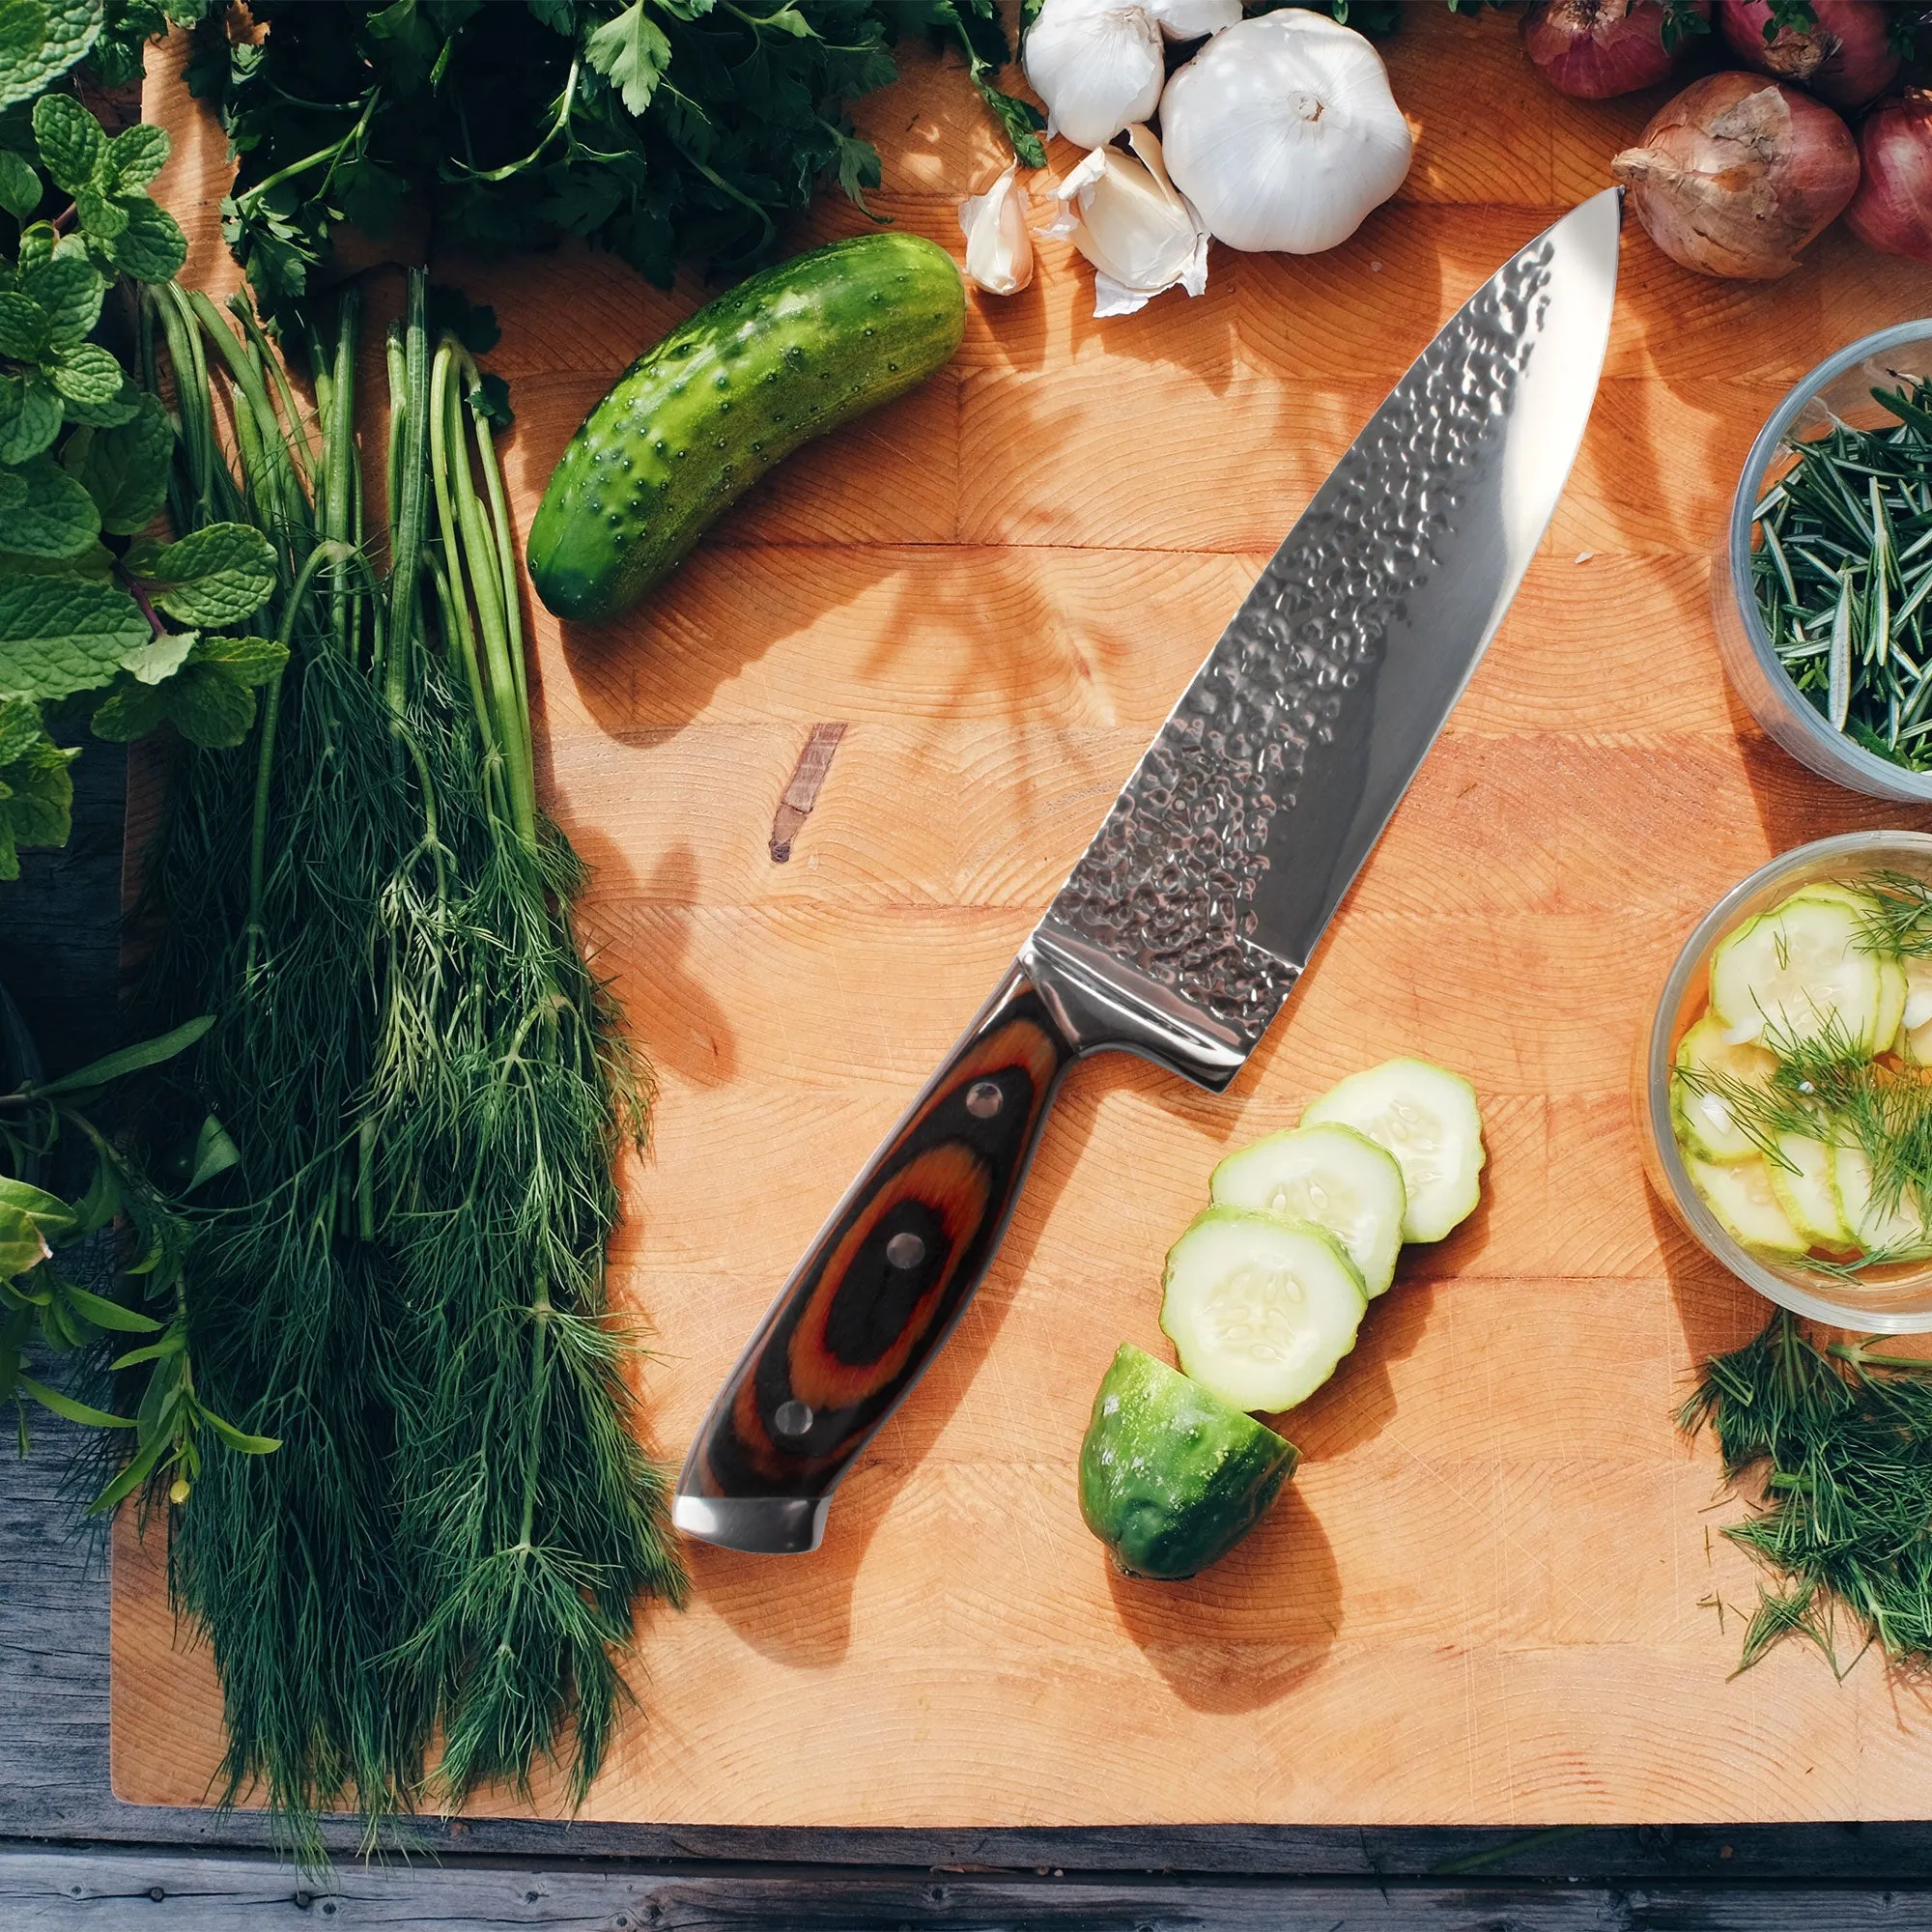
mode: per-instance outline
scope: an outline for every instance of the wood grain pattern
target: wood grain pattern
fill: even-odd
[[[1903,1819],[1932,1812],[1932,1716],[1867,1661],[1843,1686],[1796,1649],[1728,1682],[1753,1576],[1720,1539],[1715,1463],[1669,1421],[1695,1359],[1752,1331],[1762,1306],[1694,1251],[1643,1185],[1628,1096],[1634,1039],[1676,946],[1714,898],[1772,852],[1833,830],[1930,820],[1831,791],[1763,742],[1724,686],[1707,612],[1707,565],[1742,453],[1784,384],[1855,334],[1922,310],[1932,278],[1829,235],[1788,284],[1722,286],[1682,274],[1632,229],[1605,383],[1569,491],[1509,621],[1282,1019],[1226,1097],[1111,1057],[1072,1073],[999,1262],[950,1347],[845,1483],[818,1556],[779,1561],[696,1549],[695,1607],[640,1632],[640,1705],[585,1816],[664,1824],[965,1827]],[[1658,101],[1561,102],[1522,65],[1512,22],[1417,7],[1389,54],[1396,91],[1422,129],[1411,181],[1345,248],[1306,261],[1214,254],[1208,294],[1095,324],[1088,270],[1050,242],[1035,287],[1007,302],[976,298],[959,359],[917,396],[800,455],[740,505],[661,596],[609,632],[535,624],[546,796],[597,874],[585,920],[663,1080],[653,1163],[629,1176],[618,1285],[658,1325],[644,1382],[663,1448],[674,1455],[825,1213],[985,995],[1260,563],[1403,366],[1506,253],[1593,188]],[[1290,1424],[1305,1459],[1287,1500],[1234,1558],[1178,1587],[1119,1579],[1078,1521],[1071,1469],[1093,1387],[1121,1339],[1155,1349],[1158,1265],[1223,1150],[1284,1123],[1340,1074],[1399,1050],[1445,1060],[1476,1080],[1491,1125],[1487,1206],[1440,1248],[1413,1252],[1344,1370]],[[702,291],[649,292],[608,258],[444,265],[497,313],[520,415],[508,471],[522,521],[585,405]],[[218,1747],[213,1678],[168,1622],[159,1562],[123,1527],[115,1570],[115,1785],[150,1804],[199,1801]],[[907,80],[862,110],[886,160],[881,213],[956,247],[952,202],[1000,164],[957,76],[911,60]],[[212,267],[219,154],[169,95],[165,118],[189,130],[171,194]],[[848,726],[785,866],[770,862],[773,820],[815,725]],[[824,200],[799,240],[857,231],[860,216]]]

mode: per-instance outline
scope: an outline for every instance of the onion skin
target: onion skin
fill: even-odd
[[[1783,81],[1796,82],[1842,112],[1858,109],[1883,93],[1896,77],[1902,59],[1889,43],[1887,11],[1877,0],[1810,0],[1817,26],[1808,33],[1782,28],[1768,44],[1764,31],[1771,17],[1770,0],[1718,0],[1718,24],[1734,54],[1748,67]]]
[[[1668,78],[1687,50],[1686,41],[1666,50],[1662,34],[1667,15],[1662,0],[1537,0],[1521,18],[1520,35],[1525,53],[1547,81],[1564,95],[1581,99],[1606,99],[1648,87]],[[1709,18],[1711,0],[1696,0],[1695,12]]]
[[[1859,144],[1836,113],[1795,88],[1747,73],[1724,72],[1696,81],[1665,105],[1646,128],[1641,146],[1617,155],[1611,165],[1643,227],[1663,253],[1694,271],[1736,279],[1777,280],[1797,267],[1800,251],[1846,207],[1860,183]]]
[[[1915,88],[1874,109],[1862,124],[1860,139],[1863,168],[1860,185],[1846,211],[1847,225],[1871,248],[1932,264],[1932,95]]]

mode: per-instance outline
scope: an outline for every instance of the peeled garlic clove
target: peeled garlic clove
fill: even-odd
[[[1096,316],[1132,313],[1164,290],[1179,284],[1192,297],[1206,289],[1208,234],[1192,209],[1168,178],[1159,142],[1148,128],[1138,126],[1127,130],[1132,156],[1109,146],[1094,149],[1055,190],[1064,211],[1049,232],[1068,236],[1096,270]]]
[[[1027,76],[1048,110],[1048,135],[1057,132],[1086,148],[1100,148],[1130,124],[1147,119],[1158,104],[1165,76],[1162,35],[1153,15],[1139,0],[1046,0],[1025,42],[1023,63]]]
[[[965,271],[968,279],[990,294],[1008,297],[1028,287],[1034,275],[1032,240],[1028,222],[1030,205],[1026,187],[1017,182],[1017,162],[1013,162],[983,194],[964,198],[958,210],[959,226],[966,240]]]
[[[1148,10],[1153,15],[1166,39],[1175,42],[1197,40],[1222,31],[1242,18],[1242,0],[1143,0]]]
[[[1293,7],[1242,21],[1216,35],[1169,80],[1161,105],[1163,135],[1172,177],[1215,238],[1239,249],[1317,253],[1347,240],[1369,212],[1395,192],[1408,170],[1413,137],[1391,94],[1384,63],[1362,35],[1303,8]]]

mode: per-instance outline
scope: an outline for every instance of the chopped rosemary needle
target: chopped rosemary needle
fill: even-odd
[[[1909,390],[1873,390],[1894,420],[1890,425],[1863,431],[1841,421],[1817,440],[1787,443],[1791,466],[1759,499],[1754,515],[1759,540],[1753,563],[1754,594],[1776,651],[1792,682],[1832,726],[1881,756],[1911,770],[1932,770],[1932,737],[1919,728],[1931,692],[1923,668],[1932,658],[1926,612],[1932,609],[1932,561],[1915,564],[1932,545],[1932,380],[1914,380]]]

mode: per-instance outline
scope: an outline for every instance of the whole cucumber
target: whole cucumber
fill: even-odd
[[[599,622],[625,610],[679,562],[713,520],[777,462],[806,441],[912,389],[951,358],[963,335],[965,305],[962,278],[946,251],[923,238],[892,232],[835,242],[760,272],[700,310],[639,358],[584,420],[554,471],[528,535],[527,561],[537,595],[557,616]]]

